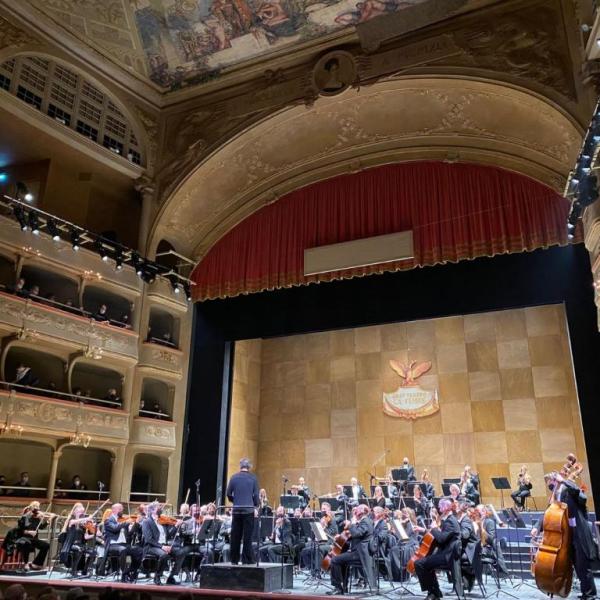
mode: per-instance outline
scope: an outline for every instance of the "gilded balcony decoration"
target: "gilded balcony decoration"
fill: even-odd
[[[59,339],[79,345],[84,348],[96,348],[104,354],[109,353],[136,360],[138,350],[138,334],[132,331],[98,322],[90,318],[70,313],[30,299],[26,299],[0,291],[0,323],[16,330],[35,337],[43,336],[51,339]]]
[[[95,440],[102,439],[110,440],[115,443],[126,443],[129,436],[128,415],[120,410],[87,405],[73,401],[64,401],[36,395],[19,391],[2,389],[0,393],[0,423],[9,422],[12,428],[20,427],[23,432],[41,434],[56,438],[71,438],[77,434],[83,432]]]
[[[184,292],[174,293],[173,289],[169,282],[163,278],[157,278],[156,280],[148,285],[147,297],[157,304],[161,304],[176,311],[185,312],[188,310],[188,304]]]
[[[130,443],[146,446],[157,446],[174,449],[176,445],[175,428],[175,423],[168,421],[161,420],[142,417],[134,417],[130,439]]]
[[[139,367],[148,372],[152,372],[157,375],[165,375],[179,379],[182,377],[184,357],[182,351],[171,347],[152,342],[144,342],[140,347]]]

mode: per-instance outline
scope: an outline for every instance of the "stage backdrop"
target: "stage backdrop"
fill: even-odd
[[[254,461],[259,480],[272,499],[280,495],[283,474],[293,483],[302,474],[315,494],[331,493],[336,483],[348,483],[351,476],[357,476],[366,489],[370,472],[382,477],[391,467],[398,466],[406,454],[419,472],[427,466],[438,490],[441,477],[456,477],[468,462],[481,475],[483,500],[499,504],[500,496],[491,486],[490,477],[507,476],[514,485],[519,467],[526,462],[534,482],[533,494],[540,509],[546,502],[542,476],[547,471],[560,468],[568,452],[575,451],[585,466],[583,481],[590,483],[563,304],[259,340],[236,342],[229,443],[229,474],[236,471],[239,458],[247,455]],[[440,410],[433,415],[410,421],[385,415],[382,409],[382,393],[397,390],[401,379],[389,366],[390,358],[401,362],[432,361],[432,369],[417,380],[424,389],[438,389]],[[386,450],[390,450],[380,462],[373,464]]]

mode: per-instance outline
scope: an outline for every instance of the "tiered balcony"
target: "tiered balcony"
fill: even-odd
[[[0,327],[11,329],[21,333],[47,337],[52,340],[62,340],[103,353],[109,353],[136,360],[138,352],[138,336],[136,332],[103,322],[99,322],[75,309],[47,301],[37,301],[0,291]]]
[[[174,449],[176,445],[175,430],[175,424],[170,421],[144,417],[134,417],[133,424],[129,442],[143,446],[161,447],[167,449]]]
[[[182,378],[183,368],[183,353],[177,348],[153,342],[144,342],[141,346],[139,360],[139,367],[144,369],[148,372],[158,375],[164,375],[178,379]]]

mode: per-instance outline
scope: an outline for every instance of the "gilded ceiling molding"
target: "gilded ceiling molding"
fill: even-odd
[[[168,198],[154,224],[150,247],[155,247],[161,238],[176,240],[176,249],[199,258],[225,233],[244,218],[265,204],[298,187],[348,171],[403,160],[433,159],[461,160],[504,167],[530,176],[560,190],[579,148],[581,137],[579,126],[558,107],[534,94],[495,82],[421,77],[414,79],[394,79],[356,90],[349,89],[337,96],[319,98],[312,109],[298,106],[278,112],[247,128],[204,158],[192,173]]]
[[[1,17],[0,18],[0,49],[8,47],[18,49],[24,46],[34,44],[38,44],[39,40],[32,34],[22,29],[17,27],[7,20]]]

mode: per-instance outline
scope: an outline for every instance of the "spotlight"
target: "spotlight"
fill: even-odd
[[[107,262],[109,258],[109,256],[108,252],[99,238],[96,243],[97,252],[98,252],[100,256],[102,261]]]
[[[568,232],[567,235],[567,239],[569,240],[573,240],[574,238],[574,233],[572,232]]]
[[[38,235],[39,235],[40,231],[39,226],[39,220],[37,214],[33,211],[31,211],[29,215],[29,225],[33,234]]]
[[[192,299],[191,291],[190,286],[188,283],[185,283],[183,287],[187,301],[190,302]]]
[[[49,233],[54,241],[58,241],[61,239],[59,230],[54,219],[48,219],[47,224],[46,222],[46,227]]]
[[[78,251],[80,248],[81,237],[78,231],[74,228],[72,228],[70,234],[72,246],[73,251]]]
[[[115,269],[120,272],[123,268],[123,254],[121,250],[117,250],[115,258]]]
[[[14,215],[17,220],[20,224],[21,230],[26,231],[28,228],[28,224],[26,218],[24,209],[19,205],[15,205],[13,209]]]
[[[575,225],[574,223],[570,222],[567,225],[568,232],[569,231],[574,231],[576,226]]]
[[[135,269],[136,273],[138,276],[142,276],[143,272],[143,263],[140,257],[140,255],[136,252],[135,251],[132,255],[132,262]]]
[[[175,274],[170,274],[168,278],[173,289],[174,293],[179,294],[180,290],[178,278]]]
[[[3,184],[7,182],[8,178],[8,174],[5,172],[0,172],[0,184]]]
[[[22,200],[29,202],[33,201],[34,197],[32,193],[29,190],[26,184],[20,181],[16,182],[16,195],[17,199]]]

